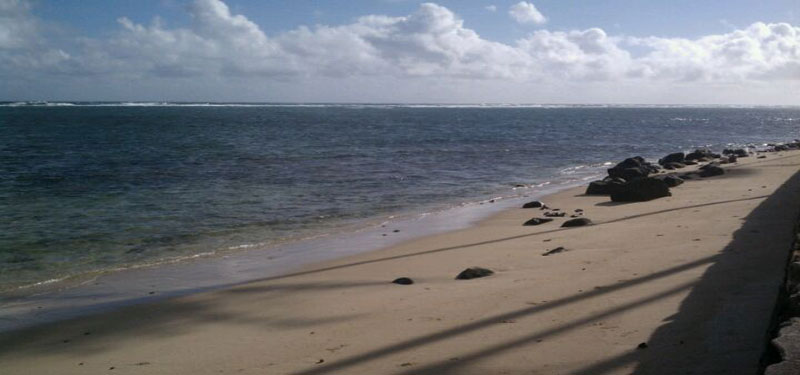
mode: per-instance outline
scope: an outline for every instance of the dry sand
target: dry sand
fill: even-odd
[[[542,213],[536,209],[510,209],[468,229],[414,240],[391,248],[309,267],[306,272],[255,282],[215,292],[199,294],[0,335],[0,374],[85,374],[104,373],[169,374],[625,374],[755,374],[765,345],[765,336],[783,274],[800,205],[800,152],[783,152],[764,159],[743,158],[723,176],[691,181],[671,190],[674,196],[641,203],[614,204],[606,197],[582,195],[584,187],[561,192],[545,199],[549,206],[570,212],[580,208],[597,225],[560,230],[561,219],[537,227],[522,227],[523,222]],[[491,277],[471,280],[454,280],[459,271],[473,265],[495,270]],[[405,286],[389,283],[398,276],[412,277],[416,284]],[[545,257],[541,254],[561,245],[566,251]]]

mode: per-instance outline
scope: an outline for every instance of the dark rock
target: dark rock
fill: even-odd
[[[622,183],[618,181],[621,179],[611,179],[613,180],[594,181],[589,184],[585,193],[587,195],[609,195],[616,191],[620,190],[625,183],[623,179]]]
[[[544,216],[549,217],[562,217],[566,216],[566,213],[564,212],[546,212],[545,211]]]
[[[562,227],[577,227],[581,226],[592,225],[593,224],[591,220],[587,218],[574,218],[576,219],[571,219],[564,222],[561,226]]]
[[[484,277],[492,275],[494,272],[488,269],[477,267],[473,267],[464,270],[456,276],[456,279],[461,280],[467,280],[471,279]]]
[[[533,201],[531,202],[526,203],[521,207],[524,208],[541,208],[545,204],[540,201]]]
[[[690,165],[694,165],[698,164],[697,162],[690,160],[684,160],[683,164],[688,165],[686,166]]]
[[[654,178],[645,178],[632,181],[624,185],[624,189],[620,191],[611,194],[611,200],[615,202],[634,202],[647,201],[662,197],[671,196],[668,185],[664,181]]]
[[[759,156],[757,158],[759,159],[763,159],[767,157],[764,155]]]
[[[638,350],[639,348],[639,350],[648,348],[648,344],[644,342],[640,343],[637,347]]]
[[[712,153],[710,150],[706,149],[698,149],[693,152],[688,154],[685,156],[685,160],[698,160],[705,159],[706,161],[710,160],[714,158],[716,154]]]
[[[724,169],[720,167],[718,163],[711,163],[700,167],[699,177],[709,177],[721,175],[725,173]]]
[[[563,247],[559,247],[549,250],[542,254],[542,256],[548,256],[554,254],[560,253],[565,251],[567,250]]]
[[[666,169],[670,170],[684,168],[686,165],[682,163],[676,162],[671,162],[663,165],[664,169]]]
[[[392,281],[392,283],[402,285],[410,285],[414,284],[414,281],[411,279],[407,277],[401,277]]]
[[[533,226],[542,224],[553,221],[553,219],[549,218],[533,218],[523,223],[523,226]]]
[[[782,324],[777,338],[772,340],[772,345],[776,347],[781,356],[782,361],[768,366],[763,374],[768,375],[795,375],[800,373],[800,318],[795,317]]]
[[[750,154],[748,150],[741,148],[737,149],[724,149],[722,153],[724,155],[729,155],[739,157],[748,157]]]
[[[622,178],[627,181],[638,178],[643,178],[648,176],[650,172],[649,169],[642,167],[631,167],[633,168],[616,169],[612,169],[614,168],[608,170],[609,176]]]
[[[776,151],[785,151],[789,150],[789,147],[785,145],[776,145],[772,148]]]
[[[649,173],[656,172],[658,168],[649,164],[640,155],[635,157],[626,159],[608,170],[608,175],[611,177],[616,177],[625,179],[626,181],[631,179],[648,177]]]
[[[678,153],[673,153],[668,155],[661,159],[659,159],[658,163],[663,166],[670,163],[683,163],[684,159],[685,159],[685,155],[682,151]]]
[[[667,185],[669,187],[675,187],[683,183],[685,181],[682,179],[674,175],[671,175],[667,174],[669,175],[664,175],[653,177],[655,178],[664,181]]]

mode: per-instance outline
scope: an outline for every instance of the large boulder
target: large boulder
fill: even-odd
[[[669,187],[675,187],[683,183],[685,181],[678,176],[666,174],[668,175],[663,175],[653,177],[655,178],[664,181],[667,185]]]
[[[611,200],[615,202],[636,202],[647,201],[662,197],[671,196],[667,183],[659,179],[650,177],[631,181],[625,184],[622,190],[611,194]]]
[[[725,173],[723,168],[720,167],[718,163],[710,163],[699,168],[699,173],[700,177],[709,177],[721,175]]]
[[[685,158],[685,154],[682,152],[678,152],[680,153],[673,153],[668,155],[661,159],[659,159],[658,163],[663,166],[669,163],[683,163]]]
[[[686,155],[684,160],[710,160],[720,155],[712,153],[709,149],[698,149],[693,152]]]
[[[657,172],[658,168],[648,163],[640,156],[630,158],[626,159],[608,170],[608,175],[611,177],[622,178],[626,180],[630,180],[638,178],[642,178],[646,177],[651,173]]]
[[[619,178],[608,177],[603,180],[594,181],[589,184],[585,193],[587,195],[609,195],[615,191],[617,191],[627,182],[623,179]]]

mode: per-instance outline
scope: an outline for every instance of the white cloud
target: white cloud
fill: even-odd
[[[497,8],[496,5],[489,5],[485,7],[486,10],[490,12],[496,12]]]
[[[540,13],[532,3],[522,1],[510,7],[509,14],[514,20],[521,24],[543,24],[547,22],[546,17]]]
[[[19,72],[11,70],[16,68],[34,71],[53,71],[58,70],[60,64],[66,61],[70,58],[69,54],[60,49],[49,48],[43,39],[40,21],[30,13],[30,4],[19,0],[0,0],[0,76],[16,76]]]
[[[74,38],[72,45],[54,46],[26,3],[13,0],[0,0],[0,74],[17,89],[28,87],[28,82],[42,82],[40,86],[68,91],[77,81],[88,87],[106,85],[110,88],[137,85],[145,93],[160,95],[166,86],[191,97],[200,89],[213,93],[250,90],[258,101],[266,93],[276,95],[267,87],[279,87],[300,97],[309,91],[339,95],[329,88],[346,82],[353,92],[359,92],[355,85],[371,90],[349,100],[375,100],[373,94],[387,91],[374,88],[391,83],[393,91],[412,96],[405,100],[429,100],[414,95],[452,88],[459,97],[473,100],[485,94],[497,99],[514,92],[521,98],[531,98],[531,85],[550,93],[601,92],[601,86],[611,91],[623,87],[633,88],[619,95],[640,100],[636,92],[674,91],[683,84],[715,91],[721,85],[757,88],[762,92],[772,85],[789,85],[800,80],[800,28],[784,23],[756,23],[744,29],[695,39],[615,37],[598,28],[567,31],[537,30],[511,44],[487,40],[465,25],[463,20],[447,8],[431,3],[422,4],[413,14],[402,16],[368,15],[346,25],[303,27],[270,36],[245,15],[235,14],[220,0],[195,0],[188,9],[192,21],[186,28],[170,28],[157,18],[146,26],[121,17],[119,31],[107,38]],[[483,90],[467,93],[462,89],[468,83]],[[10,88],[0,90],[0,96],[13,94]],[[580,101],[580,97],[565,95],[565,100]],[[636,56],[629,51],[636,46]]]
[[[695,40],[676,38],[629,38],[630,43],[651,48],[650,52],[636,61],[636,66],[631,70],[631,74],[653,79],[662,79],[710,82],[732,82],[752,80],[800,80],[797,73],[800,66],[800,28],[784,23],[767,24],[758,22],[742,30],[738,30],[725,34],[705,36]]]

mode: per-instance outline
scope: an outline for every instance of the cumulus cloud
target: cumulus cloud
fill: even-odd
[[[489,5],[485,7],[486,10],[490,12],[496,12],[497,8],[496,5]]]
[[[509,15],[516,21],[521,24],[543,24],[547,22],[546,17],[540,13],[533,3],[522,1],[512,6],[509,10]]]
[[[345,25],[303,27],[270,36],[245,15],[235,14],[220,0],[195,0],[188,9],[192,21],[185,27],[169,27],[157,18],[148,24],[140,24],[123,17],[118,20],[119,28],[113,35],[103,38],[75,38],[71,45],[53,45],[26,3],[16,0],[0,0],[0,75],[7,77],[38,77],[52,75],[75,78],[83,76],[95,82],[149,82],[156,88],[160,79],[182,80],[183,84],[223,87],[230,79],[240,79],[251,88],[258,82],[329,82],[345,78],[351,82],[390,80],[426,88],[432,82],[482,81],[521,84],[581,85],[607,82],[619,85],[705,83],[721,84],[763,82],[792,82],[800,79],[800,28],[784,23],[756,23],[744,29],[692,39],[651,37],[643,38],[613,36],[598,28],[566,31],[537,30],[510,44],[487,40],[465,25],[463,20],[449,9],[433,3],[421,4],[415,12],[406,16],[367,15]],[[522,2],[514,6],[524,9],[529,18],[533,4]],[[636,56],[629,51],[636,47]]]
[[[10,70],[16,67],[32,70],[53,71],[58,70],[61,64],[70,58],[68,53],[60,49],[48,47],[42,33],[41,22],[30,13],[31,8],[28,3],[18,0],[0,0],[0,67],[0,76],[16,75],[18,72]]]
[[[693,40],[677,38],[630,38],[630,43],[646,47],[651,50],[648,54],[637,60],[637,65],[631,70],[631,74],[650,78],[695,81],[721,81],[726,82],[756,79],[775,79],[796,80],[800,79],[797,73],[800,62],[800,28],[784,23],[767,24],[758,22],[742,30],[737,30],[726,34],[712,35]]]
[[[544,30],[538,31],[517,42],[517,48],[525,52],[532,60],[537,61],[548,75],[573,80],[591,80],[616,79],[622,77],[635,63],[630,54],[618,46],[618,40],[608,37],[602,29],[592,28],[581,31],[559,32],[552,32]]]

